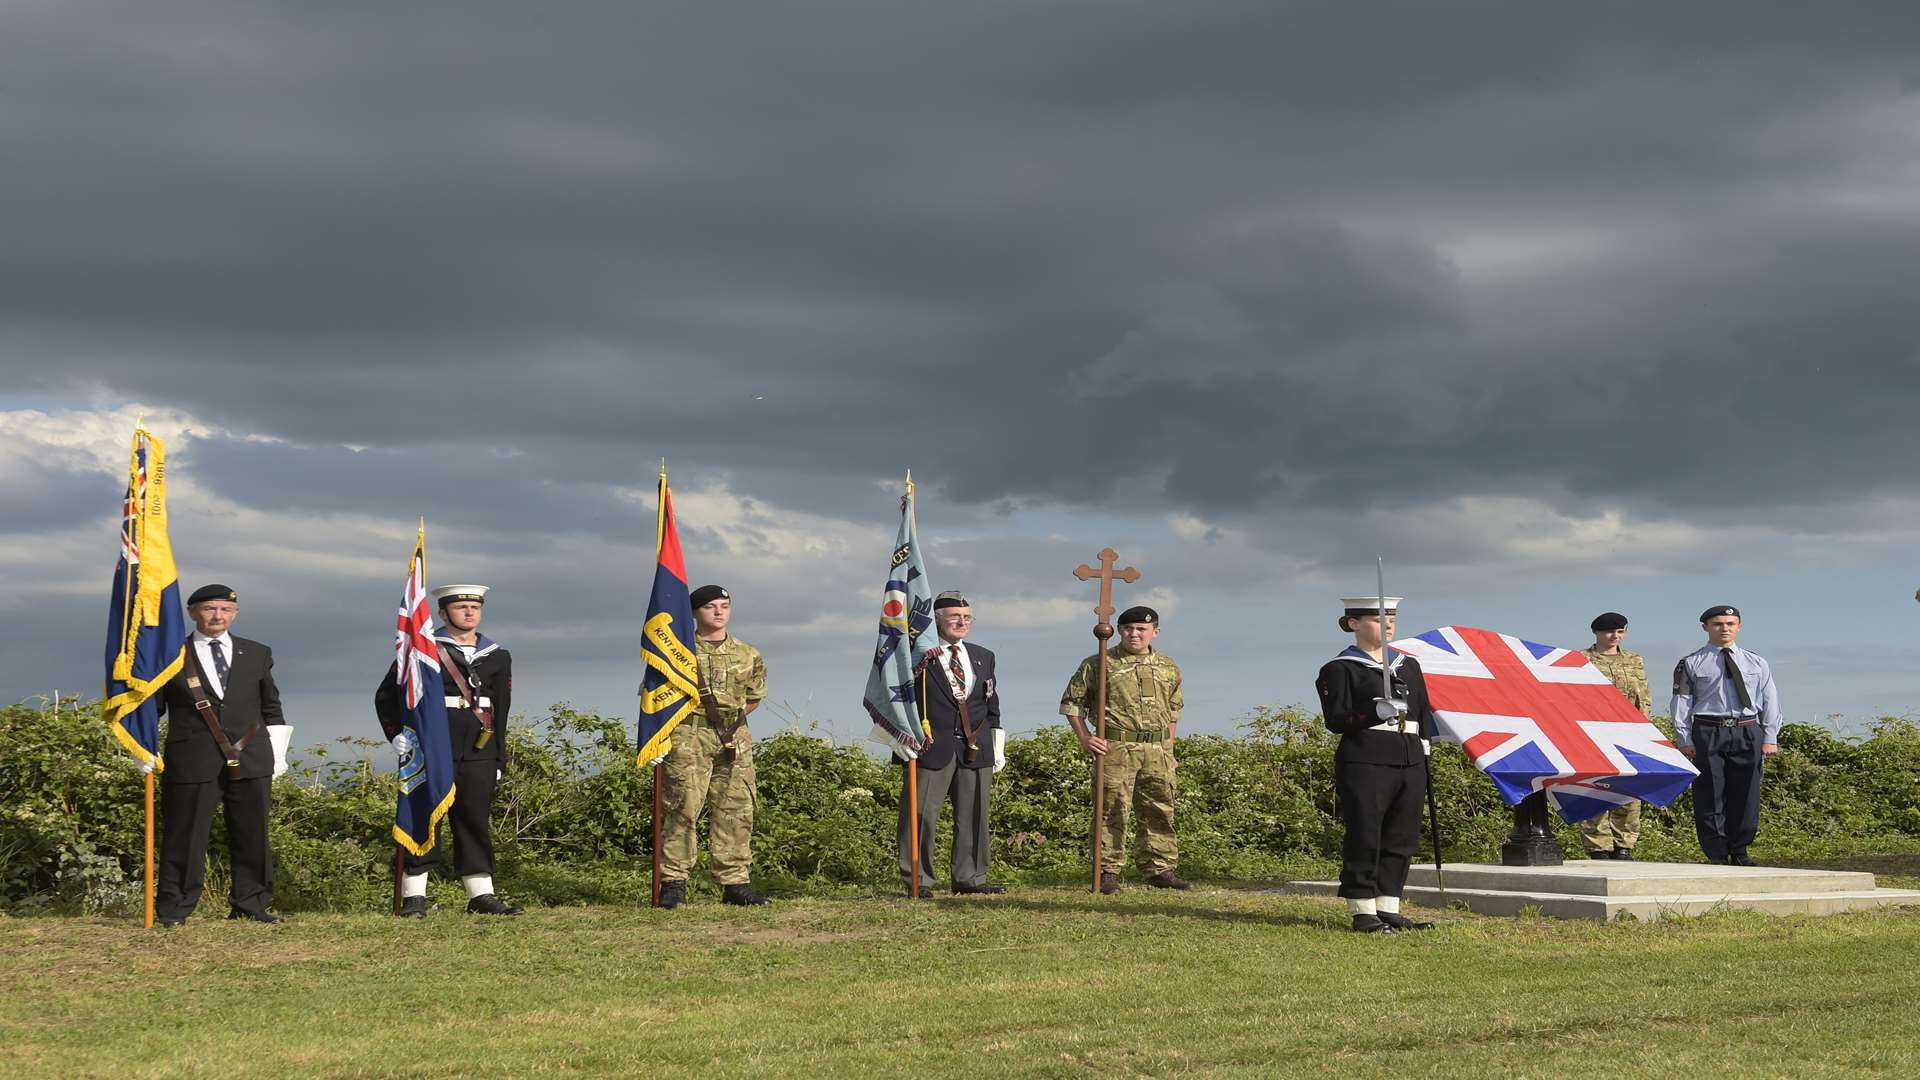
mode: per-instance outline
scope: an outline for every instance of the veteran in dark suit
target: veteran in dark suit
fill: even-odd
[[[944,592],[934,600],[934,619],[940,640],[916,678],[916,700],[924,703],[923,721],[931,728],[931,740],[918,753],[918,807],[909,807],[905,784],[900,798],[898,826],[899,862],[902,884],[909,885],[915,871],[910,856],[911,829],[918,827],[921,863],[920,896],[931,897],[934,878],[932,855],[936,828],[943,806],[951,801],[954,811],[954,839],[949,870],[953,894],[999,894],[1007,890],[987,881],[990,858],[989,805],[992,778],[1006,763],[994,653],[964,640],[974,626],[971,603],[958,592]],[[896,746],[895,763],[903,765],[912,752]]]
[[[162,837],[156,884],[156,919],[161,926],[179,926],[194,912],[204,888],[206,858],[215,807],[224,813],[231,865],[230,918],[275,924],[281,920],[267,910],[272,900],[273,863],[267,836],[272,778],[285,772],[291,729],[284,720],[269,647],[229,633],[238,612],[237,594],[225,585],[203,586],[190,595],[187,608],[196,628],[187,642],[182,669],[159,693],[160,711],[168,718],[161,776]]]
[[[523,908],[505,903],[497,896],[494,882],[495,858],[490,832],[490,813],[506,761],[506,727],[509,716],[512,674],[510,653],[480,631],[487,585],[459,584],[432,589],[443,622],[433,632],[443,664],[447,726],[455,772],[455,799],[447,815],[454,837],[455,865],[468,896],[469,914],[522,915]],[[406,720],[395,667],[391,665],[375,696],[376,713],[385,734],[404,760],[415,735]],[[426,884],[444,849],[438,843],[424,855],[405,855],[400,916],[421,918],[427,914]]]

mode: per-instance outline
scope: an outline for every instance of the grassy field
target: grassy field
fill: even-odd
[[[1024,889],[1002,898],[796,900],[749,912],[704,901],[673,913],[607,907],[535,910],[520,920],[483,920],[445,909],[422,924],[371,915],[297,915],[278,928],[198,918],[179,930],[146,932],[122,919],[0,918],[0,1073],[10,1076],[471,1076],[668,1074],[694,1076],[1546,1076],[1578,1071],[1610,1076],[1920,1076],[1911,1004],[1920,998],[1920,911],[1786,919],[1740,914],[1610,925],[1441,913],[1438,931],[1381,937],[1348,934],[1336,902],[1205,885],[1183,896],[1138,889],[1097,900],[1078,889]]]

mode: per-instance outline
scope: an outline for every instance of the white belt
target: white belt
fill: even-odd
[[[460,696],[447,696],[444,701],[447,708],[466,708],[466,700]],[[490,708],[492,704],[489,696],[479,696],[475,702],[476,706],[482,708]]]
[[[1402,718],[1392,721],[1380,722],[1364,730],[1373,730],[1409,736],[1419,736],[1419,723],[1409,718]],[[1421,737],[1423,752],[1429,756],[1431,755],[1431,743],[1428,739]]]

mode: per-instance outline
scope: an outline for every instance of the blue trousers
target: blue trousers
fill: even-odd
[[[1699,846],[1710,861],[1724,862],[1731,856],[1745,855],[1756,834],[1759,821],[1763,754],[1761,726],[1757,723],[1737,726],[1697,725],[1691,730],[1695,766],[1701,771],[1692,788],[1694,814]]]

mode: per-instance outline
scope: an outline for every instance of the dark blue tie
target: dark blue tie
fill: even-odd
[[[1753,708],[1753,703],[1742,674],[1735,661],[1731,649],[1722,648],[1723,659],[1726,679],[1731,682],[1737,693],[1743,712]]]
[[[229,666],[224,654],[223,646],[218,639],[209,639],[209,645],[220,692],[223,696],[227,686]]]

